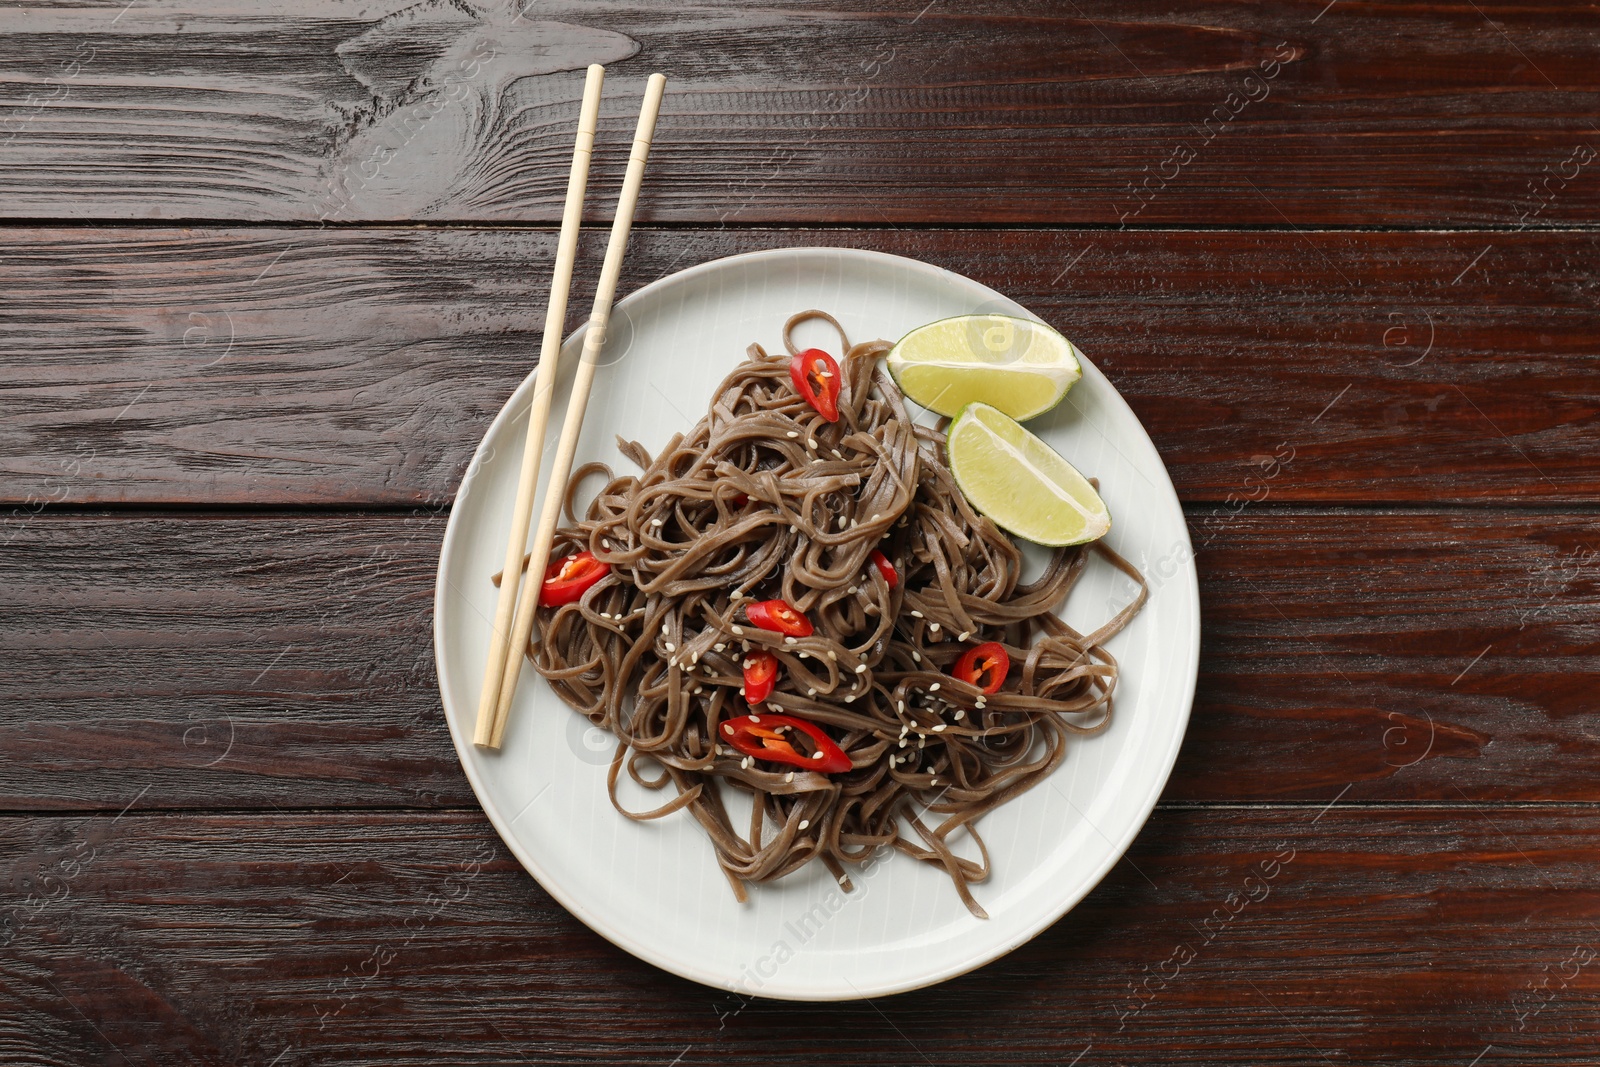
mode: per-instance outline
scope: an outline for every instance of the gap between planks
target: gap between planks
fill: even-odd
[[[1600,233],[1600,222],[1568,222],[1546,225],[1480,225],[1457,227],[1414,225],[1255,223],[1167,223],[1124,225],[1119,223],[925,222],[828,222],[799,220],[777,223],[771,221],[710,223],[663,220],[635,225],[632,232],[684,233],[829,231],[848,232],[1033,232],[1171,234],[1200,233],[1369,234],[1456,235],[1579,235]],[[0,217],[0,233],[13,229],[103,230],[108,229],[147,230],[194,229],[202,230],[323,231],[480,231],[557,233],[559,224],[488,220],[479,221],[380,219],[322,223],[296,220],[259,220],[198,217],[149,218],[112,218]],[[591,220],[583,224],[586,231],[603,230],[601,223]]]
[[[1394,814],[1415,811],[1438,811],[1567,812],[1585,814],[1600,811],[1600,801],[1488,800],[1476,802],[1448,801],[1349,801],[1341,799],[1331,805],[1328,800],[1253,802],[1223,801],[1159,801],[1151,815],[1164,812],[1244,811],[1263,814],[1335,811]],[[125,810],[122,804],[113,803],[104,808],[0,809],[0,820],[100,818],[122,810],[121,818],[256,817],[267,819],[315,817],[451,816],[483,813],[479,805],[415,806],[287,807],[260,808],[230,807],[196,807],[152,808]]]
[[[453,504],[433,505],[422,503],[324,503],[258,504],[247,502],[131,502],[109,501],[105,502],[50,504],[29,515],[33,518],[128,520],[182,516],[215,516],[220,518],[305,517],[330,518],[374,516],[407,517],[426,511],[446,519]],[[1440,515],[1467,516],[1477,512],[1492,517],[1510,512],[1527,517],[1560,517],[1600,515],[1600,501],[1576,500],[1554,504],[1547,500],[1521,501],[1509,498],[1491,501],[1331,501],[1324,503],[1304,501],[1252,503],[1245,511],[1253,515],[1266,513],[1286,517],[1329,517],[1344,514],[1414,516]],[[1207,518],[1212,510],[1226,505],[1223,500],[1196,499],[1179,502],[1186,517]]]

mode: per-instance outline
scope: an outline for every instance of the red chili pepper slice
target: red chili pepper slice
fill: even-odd
[[[588,589],[611,571],[610,564],[598,560],[587,550],[551,563],[547,568],[539,597],[539,604],[543,607],[554,607],[574,602]]]
[[[842,380],[838,364],[827,352],[815,348],[802,351],[792,358],[790,367],[791,379],[798,393],[828,422],[836,422],[838,418],[838,404]]]
[[[719,726],[719,738],[746,755],[823,773],[841,773],[852,769],[851,758],[818,727],[803,719],[781,714],[760,714],[729,719]],[[782,726],[805,734],[812,744],[814,750],[808,755],[797,750],[785,737]]]
[[[779,662],[776,656],[766,650],[757,650],[748,654],[742,664],[745,698],[750,704],[755,705],[765,701],[775,687],[779,666]]]
[[[734,505],[741,508],[747,505],[750,499],[748,495],[742,492],[734,495],[731,499]]]
[[[1010,668],[1010,659],[1004,648],[996,642],[986,642],[968,650],[957,661],[952,669],[952,676],[980,688],[986,693],[995,693],[1000,689]]]
[[[899,582],[898,574],[893,565],[881,551],[873,550],[870,554],[869,558],[884,579],[889,589],[895,589]]]
[[[759,628],[795,637],[810,636],[813,632],[813,625],[806,616],[781,599],[772,599],[746,605],[745,613],[750,623]]]

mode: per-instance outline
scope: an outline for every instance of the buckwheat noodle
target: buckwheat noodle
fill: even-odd
[[[1006,534],[970,507],[945,464],[943,433],[911,422],[898,390],[876,363],[891,345],[881,340],[851,346],[837,320],[814,309],[793,316],[783,330],[791,355],[795,325],[818,318],[838,329],[845,354],[839,422],[828,424],[793,388],[787,359],[755,346],[715,391],[707,415],[653,458],[636,442],[617,442],[643,473],[618,478],[598,462],[576,470],[567,489],[567,526],[558,531],[551,559],[586,549],[613,569],[574,603],[540,611],[527,655],[561,698],[618,739],[607,788],[619,813],[645,821],[686,809],[704,828],[739,901],[747,883],[773,880],[819,860],[848,891],[847,869],[883,845],[946,870],[971,913],[987,918],[969,887],[988,878],[991,862],[974,820],[1042,782],[1061,762],[1071,739],[1109,726],[1118,664],[1103,645],[1140,611],[1148,591],[1137,569],[1102,544],[1054,550],[1042,577],[1023,585],[1021,553]],[[749,760],[716,739],[719,722],[751,713],[740,694],[744,652],[766,648],[782,663],[779,685],[761,709],[800,716],[824,728],[852,758],[852,771],[831,775]],[[1138,583],[1138,596],[1095,631],[1082,635],[1055,615],[1082,573],[1092,550]],[[1002,690],[989,696],[946,672],[965,649],[991,639],[1005,645],[1014,667]],[[749,625],[740,612],[745,602],[780,597],[811,618],[815,634],[795,640]],[[615,792],[623,770],[640,786],[673,794],[653,811],[627,811]],[[752,795],[752,817],[743,832],[734,826],[720,790],[723,783]],[[601,474],[608,480],[579,521],[573,513],[579,484]],[[894,590],[867,560],[881,548],[901,576]],[[950,838],[964,827],[976,844],[977,860],[955,854]]]

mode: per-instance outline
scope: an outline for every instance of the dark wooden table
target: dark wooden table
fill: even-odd
[[[1600,10],[1580,3],[1183,0],[1149,9],[1094,0],[670,3],[452,0],[277,3],[116,0],[0,12],[0,853],[6,874],[0,970],[0,1062],[10,1064],[1078,1064],[1471,1064],[1600,1062],[1600,361],[1596,340],[1600,252]],[[978,972],[919,993],[833,1006],[741,1000],[662,973],[608,944],[555,904],[502,847],[468,789],[443,724],[430,649],[431,581],[452,493],[488,421],[532,365],[583,65],[610,64],[590,219],[609,220],[641,83],[656,68],[672,78],[622,289],[730,252],[818,242],[879,249],[934,262],[1002,290],[1060,326],[1104,369],[1152,433],[1184,500],[1198,554],[1205,630],[1199,693],[1181,758],[1160,806],[1126,858],[1082,904],[1036,940]],[[580,279],[597,273],[599,230],[584,242]]]

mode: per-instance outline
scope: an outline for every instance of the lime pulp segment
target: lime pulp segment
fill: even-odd
[[[1043,323],[1008,315],[957,315],[915,328],[897,343],[887,357],[887,367],[905,396],[937,413],[952,416],[971,403],[984,403],[1018,420],[1030,419],[1053,408],[1082,375],[1078,352],[1069,340]]]
[[[1057,546],[1080,544],[1098,539],[1110,529],[1110,514],[1096,490],[1070,463],[1033,434],[995,407],[975,402],[962,410],[948,430],[947,445],[951,468],[958,486],[974,507],[1008,532],[1042,545]]]

